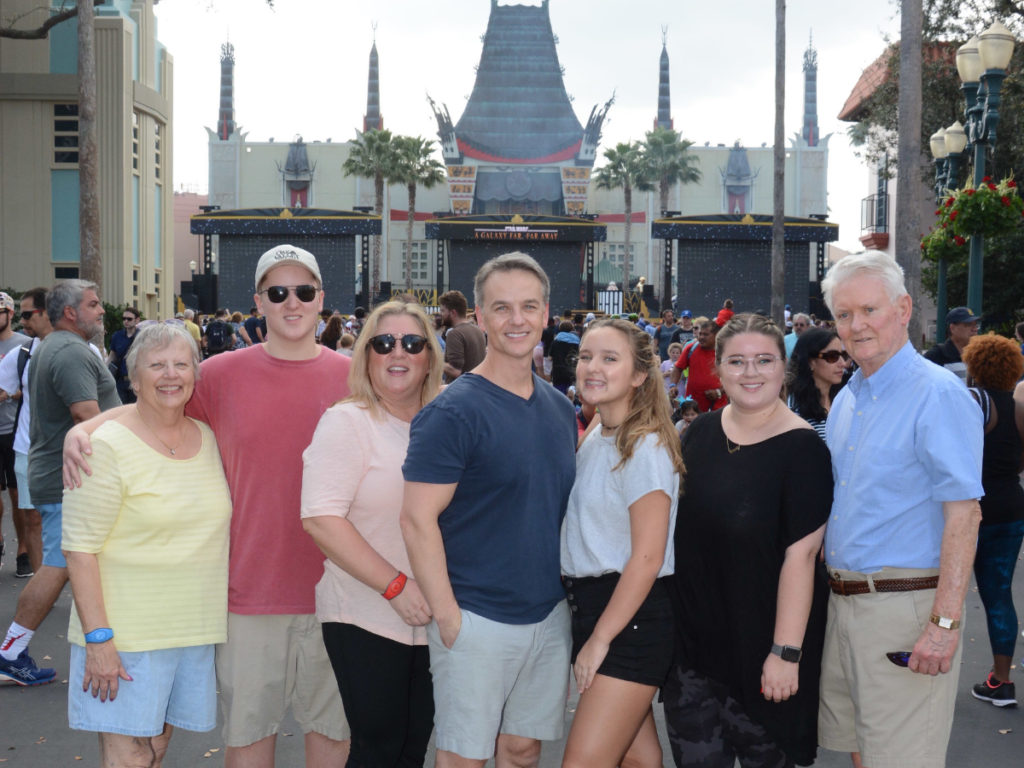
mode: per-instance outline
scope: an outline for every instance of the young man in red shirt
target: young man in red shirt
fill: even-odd
[[[728,401],[716,371],[715,360],[715,344],[719,327],[713,320],[707,320],[699,326],[697,336],[698,344],[687,347],[677,361],[671,373],[671,382],[677,385],[684,370],[690,369],[686,384],[686,394],[696,402],[701,412],[717,410],[725,406]]]
[[[315,333],[324,296],[319,268],[312,253],[283,244],[265,253],[257,264],[255,302],[268,327],[267,342],[206,360],[185,414],[210,425],[217,439],[233,503],[228,595],[228,643],[217,647],[216,667],[228,768],[273,767],[276,738],[289,704],[305,735],[306,767],[346,764],[350,734],[338,689],[315,614],[315,587],[323,573],[324,556],[302,527],[300,513],[303,455],[326,408],[349,395],[347,380],[351,359],[316,344]],[[88,433],[123,410],[118,408],[86,423],[65,444],[65,482],[76,480],[75,464],[89,471],[79,451],[88,451]]]

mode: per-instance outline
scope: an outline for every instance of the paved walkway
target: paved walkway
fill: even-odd
[[[0,684],[0,762],[0,768],[50,768],[98,765],[97,737],[67,728],[67,687],[59,681],[66,680],[69,660],[69,647],[65,638],[71,606],[70,591],[68,587],[32,641],[31,652],[40,665],[58,668],[58,682],[32,689]],[[965,644],[955,722],[948,757],[949,768],[984,768],[1019,765],[1024,751],[1024,711],[1017,709],[1001,710],[971,698],[970,687],[985,678],[991,662],[987,633],[980,601],[972,586],[967,602]],[[204,734],[176,731],[164,764],[165,768],[218,768],[223,765],[223,744],[219,730]],[[0,575],[0,633],[5,633],[15,611],[17,597],[27,581],[13,578],[15,541],[7,494],[2,494],[7,510],[2,525],[8,548]],[[302,768],[302,734],[290,717],[277,744],[277,764],[279,768]],[[851,765],[847,756],[821,749],[814,768],[847,768]],[[545,768],[556,768],[560,763],[565,742],[545,744],[541,765]],[[1018,611],[1024,620],[1024,568],[1017,568],[1014,589]],[[655,709],[667,766],[672,766],[660,706]],[[575,708],[575,696],[567,707],[567,729]],[[1017,659],[1024,653],[1024,642],[1018,642]],[[432,748],[426,765],[433,765]],[[1024,674],[1016,674],[1017,680],[1024,684]],[[1003,735],[998,731],[1008,729],[1013,732]]]

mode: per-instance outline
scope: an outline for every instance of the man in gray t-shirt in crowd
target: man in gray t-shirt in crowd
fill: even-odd
[[[100,358],[89,346],[88,339],[103,333],[103,309],[96,284],[81,280],[69,280],[57,284],[46,297],[46,307],[53,329],[33,354],[29,377],[29,391],[32,404],[28,477],[31,495],[42,520],[43,557],[41,566],[20,595],[14,621],[0,647],[0,681],[7,680],[24,685],[35,685],[52,681],[56,675],[55,669],[39,669],[26,650],[32,635],[48,614],[68,579],[66,563],[61,550],[62,502],[62,454],[64,438],[71,427],[120,404],[114,379]]]
[[[15,522],[20,525],[16,512],[19,508],[18,488],[14,465],[15,460],[14,447],[14,424],[21,393],[17,391],[9,392],[0,389],[0,491],[7,490],[10,497],[12,512],[15,517]],[[13,331],[14,315],[14,301],[7,293],[0,292],[0,359],[13,352],[16,356],[18,350],[32,341],[28,337]],[[21,530],[19,530],[18,557],[26,553],[22,539]],[[5,542],[0,532],[0,565],[4,554]],[[0,502],[0,521],[2,521],[3,507]]]

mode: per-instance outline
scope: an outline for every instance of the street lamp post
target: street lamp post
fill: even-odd
[[[1006,70],[1012,57],[1015,39],[1006,27],[997,21],[978,36],[974,37],[958,50],[956,58],[957,67],[966,101],[966,134],[974,154],[973,184],[976,189],[981,185],[986,174],[986,148],[995,146],[1002,82],[1006,76]],[[980,232],[971,235],[969,263],[967,304],[976,316],[982,316],[983,238]]]
[[[930,139],[931,150],[936,163],[936,180],[935,185],[936,205],[942,205],[946,193],[950,188],[954,188],[957,182],[960,161],[967,142],[966,132],[958,121],[946,129],[940,129]],[[939,260],[938,267],[936,302],[937,317],[936,342],[943,343],[946,339],[946,328],[943,321],[948,311],[947,288],[947,263],[944,258]]]

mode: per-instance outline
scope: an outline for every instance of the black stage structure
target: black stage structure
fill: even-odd
[[[304,208],[270,208],[266,209],[218,210],[192,216],[190,233],[204,236],[204,247],[209,253],[211,236],[218,236],[218,274],[194,275],[206,282],[197,286],[183,283],[182,293],[190,292],[197,297],[200,311],[209,314],[221,306],[244,312],[252,305],[256,265],[261,255],[275,246],[289,244],[310,251],[317,259],[323,280],[325,306],[349,314],[358,306],[368,307],[369,247],[370,236],[382,234],[382,217],[362,212]],[[357,297],[355,290],[357,257],[362,265],[362,293]]]
[[[559,314],[566,309],[591,308],[595,306],[594,279],[594,243],[607,240],[607,225],[597,221],[595,216],[568,217],[516,214],[473,215],[435,214],[435,218],[425,222],[426,238],[437,241],[437,291],[439,296],[447,290],[460,290],[467,298],[472,308],[475,302],[473,283],[477,271],[489,259],[508,253],[520,251],[536,259],[547,274],[551,284],[549,306],[551,314]]]
[[[714,318],[726,298],[732,298],[738,311],[771,310],[771,262],[772,216],[761,214],[717,214],[680,216],[658,219],[652,223],[652,238],[665,241],[664,284],[671,285],[672,241],[677,241],[677,307],[690,309],[695,314]],[[838,239],[838,225],[817,217],[807,218],[785,217],[785,303],[790,304],[794,312],[810,312],[821,318],[831,318],[820,295],[820,284],[827,268],[825,244]],[[811,244],[816,244],[813,267]]]

